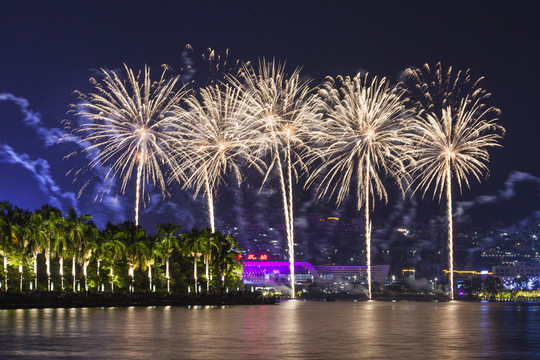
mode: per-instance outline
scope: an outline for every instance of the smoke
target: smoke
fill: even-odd
[[[406,285],[413,289],[417,291],[430,291],[434,293],[443,295],[445,293],[444,292],[438,289],[432,289],[432,286],[430,282],[425,278],[419,279],[414,279],[406,278],[405,281]]]
[[[339,292],[346,292],[351,295],[355,295],[368,297],[369,293],[367,288],[361,284],[352,283],[347,279],[343,277],[337,276],[334,279],[334,283],[340,285],[334,285],[334,287],[340,288]]]
[[[382,249],[387,248],[389,243],[401,238],[402,235],[396,231],[396,228],[403,226],[408,227],[416,221],[417,221],[417,216],[418,200],[416,196],[410,197],[410,194],[406,194],[406,200],[396,197],[393,202],[390,212],[382,218],[379,216],[372,221],[376,224],[380,224],[382,220],[385,225],[379,236],[374,236],[374,245],[378,246]]]
[[[287,249],[285,237],[284,216],[280,196],[280,192],[268,185],[273,184],[274,174],[270,174],[266,187],[260,188],[260,175],[248,170],[248,177],[255,177],[245,182],[239,187],[235,186],[227,192],[221,193],[224,195],[219,204],[221,224],[228,226],[230,231],[235,235],[241,248],[251,251],[269,252],[274,260],[283,260]],[[234,183],[232,177],[230,182]]]
[[[46,159],[39,158],[34,160],[27,154],[17,154],[12,147],[6,144],[0,144],[0,162],[10,164],[20,165],[27,170],[30,171],[37,182],[41,191],[48,196],[48,202],[52,205],[61,209],[64,209],[62,200],[67,200],[74,209],[78,210],[78,202],[74,193],[69,191],[63,192],[55,182],[50,172],[50,166]]]
[[[41,114],[33,111],[29,109],[29,102],[28,100],[9,93],[0,93],[0,101],[10,101],[18,105],[22,114],[24,115],[23,122],[26,126],[32,128],[44,143],[45,147],[49,147],[57,143],[59,139],[63,136],[63,130],[56,128],[48,128],[44,126],[41,118]]]
[[[66,200],[74,209],[78,209],[78,202],[74,193],[69,191],[63,191],[57,184],[52,176],[49,162],[45,159],[39,157],[34,159],[29,155],[24,153],[17,153],[11,145],[4,143],[0,143],[0,162],[8,164],[19,165],[29,171],[37,182],[39,188],[47,197],[50,204],[63,210]],[[46,148],[56,144],[63,134],[62,130],[55,128],[48,128],[44,125],[40,113],[30,110],[29,100],[14,95],[10,93],[0,93],[0,101],[10,101],[17,105],[23,116],[23,122],[25,126],[33,129]]]
[[[456,207],[455,216],[458,221],[465,221],[470,220],[472,212],[480,208],[493,208],[496,206],[510,208],[512,203],[521,201],[519,204],[520,211],[512,212],[515,221],[521,226],[528,224],[532,219],[540,217],[540,211],[537,200],[540,198],[540,178],[525,172],[513,171],[507,178],[502,189],[498,190],[495,194],[483,195],[477,197],[469,201],[461,201],[456,203]],[[525,185],[529,185],[525,194],[519,194]],[[522,214],[522,211],[524,209],[532,210]],[[525,199],[518,199],[520,195]]]
[[[200,196],[193,200],[191,192],[182,191],[174,195],[174,202],[169,201],[169,199],[164,199],[162,195],[158,193],[152,194],[149,202],[146,207],[142,212],[141,222],[148,224],[147,231],[151,231],[153,226],[157,223],[163,223],[172,221],[182,226],[182,229],[188,231],[199,223],[201,219],[207,219],[205,211],[206,201]]]
[[[193,49],[188,45],[187,47],[186,45],[186,50],[181,53],[181,62],[183,66],[181,70],[182,72],[182,78],[185,84],[186,83],[187,83],[194,79],[194,78],[196,71],[193,66],[194,65],[194,61],[191,56],[192,55],[193,53]],[[190,54],[188,50],[189,49],[191,49],[191,55]]]
[[[540,178],[534,176],[528,173],[517,171],[513,171],[504,183],[504,188],[500,190],[494,195],[484,195],[476,197],[475,200],[458,202],[456,206],[456,216],[460,216],[464,215],[465,211],[475,206],[480,205],[497,203],[509,200],[516,195],[516,184],[523,182],[532,182],[537,184],[540,191]]]
[[[281,285],[273,284],[271,287],[275,289],[275,292],[279,292],[282,294],[286,296],[291,296],[292,294],[291,288],[284,285]]]

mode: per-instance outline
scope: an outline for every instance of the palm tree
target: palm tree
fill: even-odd
[[[88,291],[88,274],[87,270],[90,262],[94,253],[99,249],[99,245],[97,241],[100,235],[99,231],[94,224],[90,223],[85,234],[86,240],[83,246],[79,252],[79,263],[83,268],[83,274],[85,282],[85,291]]]
[[[62,234],[54,239],[51,244],[51,257],[59,257],[59,273],[61,281],[61,289],[64,290],[64,275],[63,271],[64,263],[64,258],[68,256],[74,252],[73,247],[73,243],[64,235],[66,234]]]
[[[97,230],[96,239],[95,237],[93,256],[95,257],[96,261],[96,274],[98,279],[100,279],[100,273],[101,263],[104,259],[105,255],[104,244],[107,242],[105,241],[107,234],[107,227],[105,230],[101,231]],[[112,236],[109,237],[112,238]]]
[[[137,241],[137,242],[130,244],[126,246],[126,251],[125,256],[129,267],[128,274],[130,275],[132,284],[131,290],[135,293],[135,287],[134,272],[146,262],[148,252],[148,248],[143,241]]]
[[[29,241],[27,237],[23,233],[21,230],[17,230],[17,233],[14,238],[14,255],[19,265],[18,265],[20,277],[20,287],[19,289],[22,293],[23,289],[23,269],[28,250]]]
[[[30,216],[30,212],[14,207],[13,211],[15,223],[12,227],[12,239],[13,243],[14,257],[16,258],[18,265],[20,277],[20,290],[22,293],[23,287],[23,269],[26,258],[27,257],[28,247],[30,243],[30,233],[27,229],[27,225],[29,222]]]
[[[200,231],[194,227],[191,232],[181,234],[181,236],[184,240],[182,243],[182,256],[192,256],[194,260],[194,292],[198,294],[197,261],[199,257],[203,255],[203,245],[201,239],[205,236],[209,236],[210,230],[207,228]]]
[[[103,255],[103,258],[110,263],[111,288],[111,292],[114,292],[114,272],[113,270],[115,262],[123,258],[126,250],[126,245],[121,241],[116,239],[112,239],[102,244],[101,250]]]
[[[43,252],[47,244],[47,240],[45,236],[38,229],[38,225],[41,220],[41,216],[34,213],[31,215],[27,229],[31,234],[31,242],[29,248],[32,255],[33,263],[34,282],[34,286],[35,290],[38,290],[38,255]]]
[[[164,249],[162,245],[158,243],[153,239],[149,237],[146,245],[147,249],[146,259],[145,260],[145,264],[148,269],[149,285],[149,290],[152,291],[153,280],[152,273],[152,267],[156,262],[156,260],[164,259]],[[143,268],[144,271],[144,265]]]
[[[51,265],[51,243],[53,238],[62,234],[62,228],[61,226],[63,222],[61,213],[59,209],[44,204],[35,214],[36,216],[35,221],[37,221],[38,226],[36,230],[40,233],[39,236],[42,236],[46,239],[45,254],[47,273],[47,290],[51,291],[51,273],[50,269]]]
[[[128,273],[131,278],[132,286],[132,291],[135,291],[134,282],[134,273],[140,266],[144,264],[148,253],[148,248],[145,243],[147,236],[146,232],[139,226],[128,221],[121,225],[123,230],[117,233],[114,238],[121,241],[125,244],[125,257],[129,265]]]
[[[237,255],[241,253],[241,249],[238,249],[238,243],[232,235],[226,235],[220,232],[217,232],[212,235],[217,246],[213,248],[214,252],[213,258],[216,267],[219,273],[222,286],[223,288],[225,285],[225,277],[229,274],[233,267],[238,265]]]
[[[173,234],[177,233],[180,229],[180,225],[177,225],[171,222],[165,224],[158,223],[156,226],[158,230],[157,234],[161,239],[160,243],[163,249],[163,253],[165,257],[166,263],[167,292],[170,292],[170,282],[169,261],[174,249],[179,249],[180,246],[178,237]]]
[[[237,251],[233,251],[226,253],[224,257],[220,261],[220,267],[222,275],[222,287],[225,287],[227,283],[227,279],[231,280],[230,279],[231,275],[236,274],[240,276],[240,281],[242,281],[242,277],[243,269],[244,264],[243,259],[238,259],[238,254],[242,253],[238,249]]]
[[[7,290],[8,288],[8,254],[12,251],[13,245],[13,240],[15,236],[14,230],[16,230],[15,217],[15,210],[14,206],[10,203],[6,202],[0,202],[0,253],[3,257],[4,271],[4,289]]]
[[[88,233],[91,228],[91,215],[84,215],[78,216],[73,207],[69,207],[65,220],[66,224],[66,235],[70,240],[72,244],[72,265],[73,287],[73,291],[76,292],[76,262],[85,262],[82,258],[83,250],[89,250],[88,243]],[[90,254],[86,254],[87,259],[92,254],[90,249]]]
[[[209,273],[209,265],[212,258],[214,251],[219,247],[214,236],[215,233],[209,233],[209,228],[207,232],[205,228],[201,232],[201,236],[199,241],[201,242],[203,255],[203,260],[205,265],[206,287],[207,292],[209,292],[210,282],[212,276]]]

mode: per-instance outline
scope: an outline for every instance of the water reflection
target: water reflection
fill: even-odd
[[[160,307],[0,310],[0,358],[124,358],[241,359],[397,359],[420,358],[424,359],[461,358],[540,358],[540,312],[538,307],[479,303],[347,302],[318,302],[294,300],[283,302],[279,305],[215,307]]]

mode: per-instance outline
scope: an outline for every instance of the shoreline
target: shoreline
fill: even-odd
[[[276,296],[265,296],[259,293],[249,293],[245,292],[217,294],[185,295],[170,294],[166,295],[151,293],[111,294],[97,294],[93,293],[83,294],[66,294],[51,292],[37,292],[28,294],[2,294],[0,297],[0,310],[17,309],[71,308],[96,307],[119,307],[142,306],[218,306],[241,305],[273,305],[279,303],[280,298]]]
[[[167,294],[143,292],[122,294],[100,293],[71,293],[38,291],[29,293],[0,293],[0,310],[19,309],[73,308],[122,307],[138,306],[142,307],[155,306],[224,306],[241,305],[274,305],[279,304],[281,300],[285,301],[290,299],[285,297],[281,298],[275,295],[264,295],[260,292],[253,293],[244,291],[225,293],[195,294]],[[439,296],[408,296],[374,297],[372,301],[387,302],[450,302],[449,297]],[[455,299],[454,301],[465,302],[499,303],[513,305],[540,305],[539,301],[521,299],[492,301],[468,297]],[[332,302],[336,301],[343,302],[355,301],[363,302],[368,300],[364,298],[358,298],[347,296],[327,296],[326,298],[314,297],[299,298],[296,300],[311,301]]]

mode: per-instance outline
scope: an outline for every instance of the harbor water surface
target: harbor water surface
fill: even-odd
[[[144,307],[0,310],[0,359],[64,358],[175,359],[480,359],[540,359],[540,306],[532,304],[478,303],[451,302],[437,303],[407,302],[326,302],[291,300],[275,305],[213,307]]]

